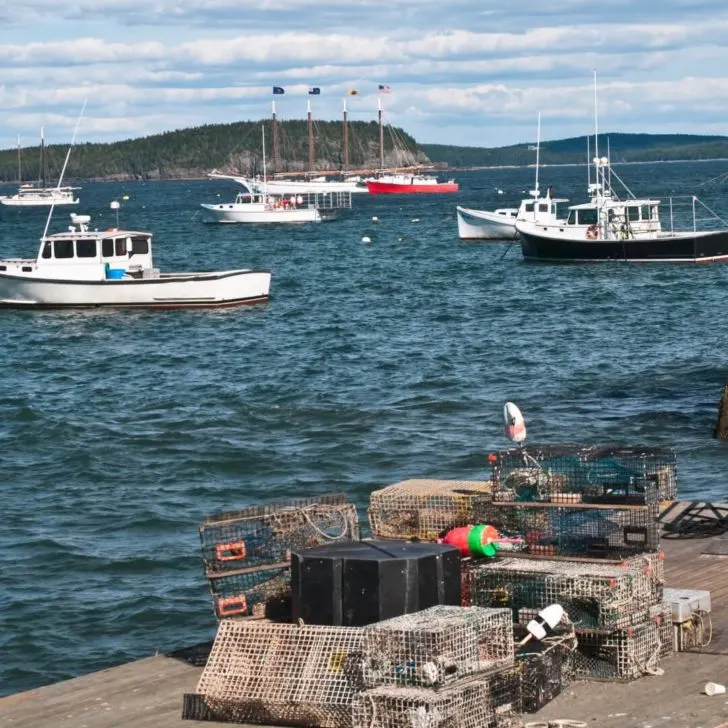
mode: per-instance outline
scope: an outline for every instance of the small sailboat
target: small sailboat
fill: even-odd
[[[38,183],[22,183],[22,175],[20,138],[18,136],[18,183],[19,187],[17,193],[13,195],[0,196],[0,204],[10,207],[45,207],[61,205],[76,205],[80,201],[73,193],[80,188],[74,187],[60,187],[60,178],[57,187],[47,187],[47,168],[45,156],[45,149],[43,128],[41,128],[40,159],[40,167]]]
[[[213,204],[207,203],[201,205],[205,222],[228,223],[294,223],[321,222],[322,216],[318,207],[302,195],[292,195],[288,197],[279,197],[270,195],[267,188],[266,158],[265,151],[265,128],[262,127],[262,141],[263,179],[260,185],[245,177],[219,174],[215,172],[209,174],[209,178],[233,180],[244,187],[245,191],[238,194],[233,202]]]

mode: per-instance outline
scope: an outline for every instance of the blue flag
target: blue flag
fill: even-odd
[[[319,87],[309,87],[308,94],[311,95],[320,95],[320,91],[321,92]]]
[[[285,93],[284,88],[276,86],[274,86],[272,92],[275,95],[281,95]]]

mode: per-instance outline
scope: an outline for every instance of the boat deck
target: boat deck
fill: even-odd
[[[728,684],[728,507],[682,502],[664,509],[661,518],[668,531],[663,539],[668,586],[711,590],[713,637],[710,645],[697,652],[675,654],[664,663],[665,675],[657,677],[645,677],[632,683],[596,682],[578,682],[536,715],[524,717],[524,722],[546,725],[549,720],[564,719],[579,720],[603,728],[728,728],[728,694],[709,697],[702,693],[706,681]],[[121,666],[0,699],[0,726],[43,728],[177,728],[228,724],[181,720],[183,694],[194,692],[210,645],[201,645],[176,653],[154,656]]]

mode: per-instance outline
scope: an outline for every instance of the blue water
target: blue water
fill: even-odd
[[[8,694],[210,638],[216,625],[204,578],[196,526],[206,514],[272,498],[345,490],[364,508],[369,491],[408,477],[486,478],[488,451],[507,446],[501,427],[502,402],[511,398],[523,408],[532,440],[667,445],[678,451],[680,494],[728,501],[724,479],[728,448],[711,438],[726,369],[726,308],[728,267],[605,264],[561,267],[523,264],[518,246],[458,242],[455,204],[488,208],[515,204],[533,183],[532,169],[460,173],[460,194],[407,199],[358,196],[348,217],[331,223],[286,229],[204,225],[196,216],[197,204],[234,195],[228,183],[200,181],[84,185],[81,208],[99,228],[116,225],[109,201],[129,195],[121,210],[121,225],[155,231],[155,259],[163,271],[261,266],[273,270],[271,303],[263,307],[198,312],[2,312],[0,319],[0,624],[0,694]],[[695,164],[632,165],[616,168],[635,193],[659,197],[697,191],[710,206],[728,218],[728,185],[699,186],[728,168],[728,162]],[[44,220],[40,214],[5,212],[0,228],[3,257],[34,256]],[[575,167],[542,169],[542,184],[575,201],[584,201],[587,171]],[[51,229],[63,229],[67,212],[59,212]]]

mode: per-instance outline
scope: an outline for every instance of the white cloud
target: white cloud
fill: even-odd
[[[81,137],[107,139],[134,129],[162,130],[200,123],[268,115],[271,85],[284,85],[288,93],[278,101],[283,116],[302,116],[308,85],[321,85],[323,94],[315,99],[315,113],[321,117],[338,116],[345,88],[356,86],[364,95],[351,102],[353,118],[373,118],[377,83],[389,83],[396,92],[386,98],[387,116],[419,138],[433,142],[452,129],[487,127],[489,144],[512,142],[540,111],[559,128],[591,124],[591,68],[599,68],[603,123],[616,130],[631,126],[654,132],[682,118],[686,133],[714,127],[718,115],[728,116],[728,88],[722,77],[728,54],[721,44],[728,31],[728,7],[714,0],[662,0],[657,24],[653,5],[643,0],[615,0],[605,9],[577,0],[553,0],[545,8],[468,0],[360,0],[194,0],[82,0],[72,5],[45,0],[28,0],[15,8],[0,36],[0,145],[11,146],[20,121],[51,119],[69,134],[84,96],[90,101]],[[469,131],[468,143],[478,143],[481,136]]]

